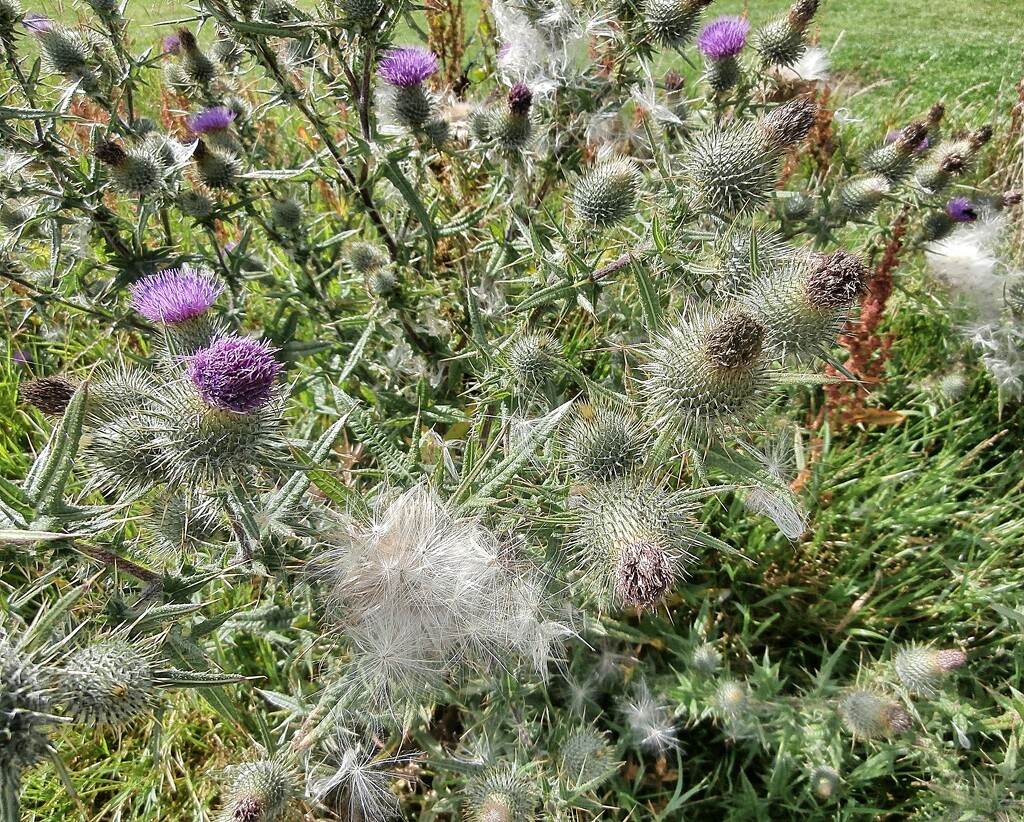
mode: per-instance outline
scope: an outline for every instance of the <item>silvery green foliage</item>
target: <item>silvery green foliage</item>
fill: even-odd
[[[23,400],[51,418],[49,440],[21,482],[2,486],[0,522],[25,545],[56,545],[47,558],[81,572],[88,557],[137,581],[104,574],[93,595],[118,631],[63,636],[51,655],[2,643],[6,734],[5,809],[13,806],[19,773],[49,754],[55,717],[91,725],[141,726],[168,685],[216,686],[260,676],[259,706],[275,711],[272,721],[217,699],[233,727],[282,747],[232,769],[218,811],[223,820],[285,819],[303,794],[350,819],[386,819],[399,809],[490,820],[613,813],[630,768],[670,770],[692,725],[776,762],[770,785],[793,784],[816,803],[834,801],[848,779],[865,788],[848,745],[898,744],[911,727],[935,733],[905,696],[934,697],[958,653],[911,644],[856,686],[821,669],[803,692],[737,636],[713,635],[733,595],[716,573],[743,572],[742,546],[725,545],[703,524],[714,505],[737,517],[767,517],[784,537],[799,542],[813,523],[813,507],[770,435],[785,402],[803,407],[789,385],[814,382],[869,280],[865,262],[887,242],[896,210],[906,206],[930,240],[949,228],[945,197],[977,163],[991,131],[942,131],[937,109],[869,149],[839,132],[830,165],[811,170],[801,153],[829,114],[763,69],[791,66],[803,55],[816,1],[798,0],[716,74],[651,76],[658,49],[684,51],[709,13],[705,0],[492,3],[497,41],[466,52],[451,28],[429,29],[444,55],[400,42],[412,4],[340,0],[312,10],[277,0],[200,0],[204,26],[169,30],[155,54],[141,57],[115,4],[90,3],[103,27],[52,22],[0,0],[0,38],[14,81],[11,125],[1,129],[0,273],[33,296],[33,320],[56,339],[75,330],[70,310],[102,329],[106,347],[22,387]],[[412,743],[425,749],[429,789],[396,793]],[[162,73],[165,88],[196,108],[186,114],[143,97]],[[94,117],[89,146],[71,139],[70,104]],[[145,285],[176,283],[188,271],[192,290],[140,300]],[[463,732],[484,752],[468,763],[448,756]],[[256,603],[228,610],[226,588],[250,584]],[[23,306],[13,302],[7,318],[20,336]],[[232,658],[239,671],[217,672],[213,658]],[[254,641],[266,659],[231,652]],[[702,609],[688,633],[675,624]],[[41,54],[42,78],[27,68]]]

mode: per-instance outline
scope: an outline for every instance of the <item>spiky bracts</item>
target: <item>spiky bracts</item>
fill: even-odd
[[[911,717],[903,706],[892,697],[866,688],[855,688],[849,692],[840,705],[840,713],[847,727],[854,736],[867,739],[892,736],[905,733],[911,729],[912,723]]]
[[[796,0],[785,16],[770,22],[756,32],[753,39],[754,48],[758,51],[765,66],[790,66],[800,58],[806,48],[805,33],[807,26],[817,10],[818,0]]]
[[[415,130],[424,128],[431,121],[434,105],[432,97],[421,85],[439,69],[438,57],[427,49],[416,47],[403,47],[386,51],[378,66],[378,73],[387,86],[388,93],[386,97],[395,120],[404,127]]]
[[[703,9],[710,5],[711,0],[646,0],[643,9],[644,26],[651,39],[660,44],[677,48],[687,43],[694,35]]]
[[[640,390],[651,427],[658,431],[684,440],[692,437],[702,441],[714,430],[740,423],[756,412],[773,383],[764,346],[770,329],[752,310],[734,309],[679,321],[649,345],[643,353],[643,379]]]
[[[594,227],[604,228],[622,221],[634,212],[642,178],[639,168],[633,159],[618,158],[600,163],[588,171],[577,181],[572,197],[573,207],[580,221]]]
[[[930,697],[937,695],[944,679],[952,672],[964,666],[967,660],[966,653],[960,649],[939,649],[931,646],[911,645],[899,650],[893,661],[895,671],[901,683],[908,691]]]
[[[77,722],[92,725],[123,725],[145,714],[157,700],[157,686],[153,674],[151,653],[141,645],[119,638],[110,638],[85,647],[75,652],[65,660],[55,698],[65,714]]]
[[[630,409],[601,402],[590,404],[580,404],[565,425],[560,439],[562,460],[571,473],[585,481],[606,481],[626,475],[642,463],[649,444],[649,436]]]
[[[40,761],[52,748],[46,731],[58,720],[52,715],[52,691],[45,669],[35,664],[0,635],[0,777],[18,779],[22,771]]]
[[[641,481],[624,480],[593,486],[585,491],[574,507],[570,538],[576,567],[602,607],[653,608],[674,588],[686,565],[696,560],[689,549],[694,546],[692,514],[693,507],[678,495]]]
[[[467,788],[466,819],[476,822],[532,822],[538,797],[538,789],[520,767],[513,763],[491,767],[471,781]]]
[[[162,161],[145,146],[125,148],[112,141],[103,141],[98,144],[94,151],[95,157],[108,167],[112,183],[119,191],[129,194],[141,196],[157,193],[163,188],[169,169]]]
[[[275,822],[283,818],[290,799],[298,792],[297,777],[288,766],[278,759],[263,759],[237,765],[230,769],[230,779],[222,809],[217,818],[218,822]]]

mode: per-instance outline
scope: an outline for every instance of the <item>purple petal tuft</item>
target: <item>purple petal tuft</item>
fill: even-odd
[[[189,118],[188,125],[191,132],[195,134],[203,134],[226,129],[237,117],[237,113],[223,105],[203,110]]]
[[[210,274],[189,269],[170,269],[146,276],[131,286],[133,308],[144,317],[152,322],[175,324],[187,321],[205,313],[225,288]]]
[[[382,79],[390,85],[402,87],[410,87],[420,84],[434,74],[440,68],[437,56],[427,49],[419,47],[404,47],[387,51],[378,66],[378,71]]]
[[[190,357],[187,366],[188,375],[201,397],[213,407],[237,413],[247,413],[258,409],[272,399],[276,380],[284,369],[274,356],[276,350],[268,342],[233,336],[220,339]]]
[[[952,198],[948,203],[946,207],[947,214],[956,222],[971,222],[977,219],[977,213],[974,205],[969,198],[961,196]]]
[[[740,53],[746,45],[750,24],[743,18],[727,16],[712,21],[705,25],[698,37],[697,44],[698,49],[707,57],[711,59],[721,59],[727,57],[733,57]]]

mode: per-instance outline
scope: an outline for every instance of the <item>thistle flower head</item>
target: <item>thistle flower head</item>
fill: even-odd
[[[136,311],[148,320],[155,323],[175,324],[187,322],[205,314],[225,288],[210,273],[184,268],[164,270],[144,277],[131,286],[132,306]]]
[[[188,376],[202,399],[215,408],[242,414],[251,412],[265,405],[274,397],[276,380],[284,369],[274,356],[275,350],[267,341],[259,341],[246,337],[229,336],[222,338],[190,357],[187,364]]]
[[[188,121],[188,129],[195,134],[206,134],[227,129],[237,116],[236,112],[225,106],[215,106],[204,110],[191,116]]]
[[[507,96],[508,107],[511,114],[515,117],[524,117],[528,115],[533,101],[533,94],[530,88],[525,83],[517,82],[512,87]]]
[[[0,741],[0,770],[17,775],[24,769],[36,763],[52,750],[46,729],[57,721],[51,714],[50,688],[46,680],[45,670],[31,661],[0,634]]]
[[[884,139],[884,144],[891,144],[904,139],[904,129],[892,129],[887,132]],[[918,153],[926,151],[930,145],[930,141],[926,133],[922,138],[912,145],[913,150]]]
[[[942,680],[950,673],[966,664],[966,653],[960,649],[937,649],[931,646],[911,645],[899,650],[894,659],[893,665],[900,682],[911,692],[933,697],[938,694]]]
[[[968,222],[972,222],[977,219],[978,215],[975,207],[969,198],[961,196],[950,199],[946,206],[946,212],[952,220],[959,223]]]
[[[629,410],[602,403],[579,405],[562,437],[562,447],[563,459],[570,470],[582,479],[604,481],[627,474],[631,469],[642,462],[646,445],[646,439],[639,422]]]
[[[121,145],[115,142],[106,140],[98,143],[95,148],[93,153],[96,158],[108,166],[117,167],[122,165],[127,161],[128,157],[127,153]]]
[[[385,53],[378,66],[378,73],[385,82],[393,86],[405,88],[421,84],[439,70],[439,62],[437,56],[429,50],[421,47],[402,47],[389,50]]]
[[[65,377],[55,376],[37,379],[24,384],[19,387],[19,395],[22,401],[34,406],[45,414],[56,416],[62,415],[79,385]]]
[[[706,131],[696,136],[684,165],[684,174],[692,182],[694,193],[694,204],[697,209],[706,209],[720,215],[735,215],[749,212],[766,199],[776,185],[779,156],[778,148],[768,144],[766,136],[757,125],[741,125]]]
[[[515,338],[509,345],[505,353],[505,358],[511,375],[517,384],[529,388],[536,387],[554,374],[562,353],[560,344],[550,332],[527,332]]]
[[[792,26],[796,28],[801,28],[806,26],[813,17],[817,10],[818,6],[818,0],[796,0],[791,6],[787,13],[787,19]]]
[[[596,227],[609,226],[621,221],[633,213],[642,178],[639,168],[632,159],[619,158],[603,162],[587,171],[577,182],[572,198],[573,206],[580,220]]]
[[[613,752],[604,733],[590,726],[583,726],[572,730],[561,747],[559,762],[561,770],[570,785],[594,788],[614,773],[618,766],[613,757]]]
[[[55,25],[53,20],[45,15],[39,13],[31,12],[24,15],[22,22],[26,30],[31,33],[35,34],[52,31]]]
[[[819,801],[827,802],[833,799],[842,782],[840,774],[832,766],[820,765],[813,768],[808,778],[809,789]]]
[[[701,31],[697,40],[697,47],[706,57],[715,60],[738,55],[746,45],[750,24],[744,18],[732,16],[724,16],[706,24]]]
[[[699,671],[706,674],[712,673],[720,667],[722,663],[722,654],[712,645],[706,642],[701,644],[694,649],[691,659],[691,663],[694,668]]]
[[[134,147],[127,149],[112,141],[101,141],[94,150],[94,156],[110,168],[111,179],[117,189],[126,193],[140,195],[152,194],[162,187],[168,170],[153,153],[145,147]]]
[[[179,35],[175,34],[171,34],[164,37],[162,41],[162,49],[165,54],[178,55],[181,50],[181,41]]]
[[[712,701],[715,711],[723,717],[729,719],[736,718],[747,709],[750,701],[750,695],[747,686],[740,682],[733,680],[726,680],[720,684],[713,694]]]
[[[111,638],[85,647],[73,653],[63,664],[54,700],[72,720],[80,724],[120,726],[142,715],[155,703],[157,690],[152,667],[152,651],[120,638]]]
[[[176,35],[178,40],[178,44],[181,50],[187,53],[199,51],[198,42],[195,36],[189,29],[182,28],[177,31]]]
[[[912,726],[911,718],[903,706],[890,697],[865,688],[857,688],[850,691],[840,706],[840,712],[847,727],[857,738],[873,738],[889,736],[907,732]]]
[[[295,774],[279,759],[263,759],[240,764],[230,769],[230,779],[223,807],[218,817],[218,822],[277,822],[283,818],[289,801],[297,791]]]
[[[680,46],[691,38],[696,27],[702,10],[711,3],[711,0],[648,0],[644,5],[644,21],[646,29],[653,39],[666,46]]]

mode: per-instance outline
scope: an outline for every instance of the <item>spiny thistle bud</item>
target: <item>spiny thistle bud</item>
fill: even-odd
[[[183,28],[177,32],[178,40],[178,60],[177,65],[180,70],[184,80],[188,83],[205,86],[212,82],[217,77],[217,71],[214,63],[199,47],[195,36],[190,30]]]
[[[422,127],[423,133],[432,144],[436,147],[442,147],[446,142],[450,135],[450,125],[447,120],[439,117],[433,117],[426,122]]]
[[[693,36],[702,10],[710,4],[712,0],[646,0],[644,7],[644,22],[646,30],[653,39],[662,45],[676,47],[682,46]]]
[[[302,221],[304,214],[302,206],[297,200],[289,199],[275,201],[271,208],[271,222],[275,227],[287,231],[294,231],[298,229]]]
[[[504,358],[511,376],[516,383],[527,388],[532,388],[538,386],[554,374],[562,355],[560,343],[549,332],[527,332],[515,338],[507,348]]]
[[[787,220],[802,220],[806,218],[812,213],[815,202],[813,197],[803,192],[786,192],[787,196],[780,196],[777,202],[777,211],[780,217]]]
[[[277,759],[270,759],[244,763],[231,768],[231,779],[223,807],[218,817],[218,822],[275,822],[283,818],[290,799],[296,792],[296,777],[286,765]]]
[[[563,459],[573,473],[585,480],[606,481],[626,474],[642,462],[647,443],[639,422],[628,409],[614,407],[605,403],[581,404],[571,419],[562,439]]]
[[[808,778],[808,785],[813,795],[821,802],[829,802],[835,798],[836,793],[842,784],[842,779],[838,771],[826,764],[814,767]]]
[[[837,199],[847,220],[866,217],[874,211],[891,189],[891,184],[885,177],[878,175],[867,175],[851,178],[838,189]]]
[[[904,707],[891,698],[868,689],[860,688],[851,691],[840,705],[840,712],[847,727],[857,738],[876,738],[905,733],[911,729],[912,721]]]
[[[998,195],[996,204],[996,208],[1000,210],[1013,207],[1020,204],[1024,198],[1024,193],[1020,190],[1008,190]]]
[[[0,743],[0,769],[6,774],[20,775],[21,771],[39,761],[53,749],[45,731],[55,722],[51,714],[50,691],[43,670],[10,645],[6,639],[0,636]]]
[[[47,415],[58,416],[62,415],[79,385],[64,377],[56,376],[37,379],[24,384],[19,387],[19,395],[22,401],[34,406]]]
[[[737,717],[747,709],[750,699],[748,688],[742,683],[731,679],[720,684],[713,694],[712,703],[715,710],[719,715],[727,719]]]
[[[866,287],[867,271],[860,259],[842,249],[829,254],[796,255],[786,268],[773,275],[754,282],[742,298],[742,302],[767,328],[767,340],[773,350],[784,353],[809,354],[832,342],[853,303]]]
[[[632,159],[619,158],[600,163],[589,170],[577,181],[572,198],[573,206],[578,218],[583,222],[596,227],[606,227],[622,221],[634,212],[642,178],[639,168]]]
[[[530,116],[533,95],[529,87],[522,83],[516,83],[509,92],[506,107],[490,112],[485,126],[478,124],[479,136],[486,136],[484,142],[494,142],[498,149],[508,153],[513,153],[523,150],[529,145],[532,135],[532,122]]]
[[[370,29],[383,9],[383,0],[338,0],[339,9],[347,28],[365,31]]]
[[[908,691],[930,697],[937,695],[943,679],[951,672],[960,668],[966,663],[966,653],[960,649],[937,649],[929,646],[911,645],[900,650],[894,660],[894,667],[900,681]]]
[[[757,31],[754,38],[754,47],[761,56],[763,65],[789,67],[798,60],[805,50],[804,34],[807,26],[817,9],[817,0],[797,0],[790,8],[786,16],[770,22]]]
[[[936,193],[948,185],[952,176],[962,174],[967,168],[967,158],[958,152],[949,152],[934,160],[925,163],[916,170],[915,179],[918,185],[928,193]]]
[[[764,136],[757,126],[741,125],[704,132],[695,137],[684,166],[684,173],[694,187],[694,207],[700,210],[706,209],[717,215],[733,215],[749,212],[766,199],[775,187],[779,162],[777,152],[767,149]]]
[[[8,45],[12,44],[16,25],[22,18],[23,12],[21,7],[17,0],[0,0],[0,42]]]
[[[28,25],[29,30],[37,39],[46,65],[54,72],[70,79],[82,79],[86,89],[96,84],[89,64],[95,55],[89,42],[79,33],[54,22],[41,20]]]
[[[766,114],[758,123],[758,127],[769,149],[780,151],[797,144],[804,138],[813,126],[817,118],[818,106],[814,101],[806,98],[798,98],[787,102]]]
[[[267,342],[244,337],[229,336],[217,340],[207,348],[199,351],[189,358],[187,365],[188,376],[200,397],[212,407],[237,414],[248,414],[266,405],[275,395],[275,384],[284,367],[274,357],[275,349]]]
[[[721,17],[705,25],[698,36],[697,48],[704,55],[706,68],[705,76],[712,89],[719,92],[724,91],[736,85],[739,81],[741,74],[737,56],[746,45],[750,25],[745,19],[737,17]]]
[[[920,143],[927,138],[927,126],[922,122],[915,122],[903,128],[894,141],[870,152],[864,157],[862,164],[864,170],[884,177],[894,184],[906,177],[914,164]]]
[[[155,415],[143,412],[123,414],[95,427],[83,445],[83,460],[88,465],[94,483],[103,488],[134,493],[148,490],[164,482],[165,476],[162,466],[162,454],[153,437],[160,420]],[[100,407],[98,416],[105,416],[104,409]]]
[[[585,492],[574,511],[576,522],[571,539],[576,551],[577,566],[603,606],[652,608],[673,588],[684,564],[696,561],[687,548],[693,546],[691,508],[675,495],[655,486],[627,481],[618,481],[612,484],[594,486]]]
[[[222,511],[207,498],[195,494],[174,493],[155,499],[145,519],[142,531],[147,542],[159,550],[179,551],[210,539],[217,531],[223,516]]]
[[[467,805],[465,818],[474,822],[532,822],[538,795],[537,787],[513,764],[490,769],[477,777],[466,787]]]
[[[694,650],[691,659],[691,665],[697,670],[703,673],[708,674],[712,673],[719,669],[722,663],[722,655],[714,646],[708,643],[703,643]]]
[[[592,727],[581,727],[573,730],[562,745],[560,753],[560,762],[561,770],[570,785],[577,786],[597,787],[614,773],[618,766],[613,757],[613,752],[604,733]]]
[[[727,292],[738,293],[746,289],[752,281],[780,272],[797,251],[777,233],[765,230],[732,226],[725,232],[719,253],[722,269],[722,289]]]
[[[953,401],[961,398],[966,392],[969,386],[967,379],[962,371],[958,371],[943,375],[938,384],[938,389],[941,395],[948,400]],[[1024,319],[1024,314],[1019,316],[1015,314],[1018,319]]]
[[[220,150],[208,147],[204,140],[198,139],[193,155],[196,162],[200,177],[205,184],[211,188],[228,189],[234,187],[239,171],[239,161],[233,156]]]
[[[737,423],[756,410],[762,397],[771,386],[763,344],[766,336],[766,326],[751,312],[733,311],[678,323],[651,344],[647,352],[642,389],[654,428],[666,432],[675,432],[684,439],[692,436],[703,439],[719,426]]]
[[[74,722],[91,725],[122,725],[144,714],[156,701],[157,687],[154,681],[150,654],[138,646],[118,637],[102,641],[75,652],[64,662],[62,672],[58,679],[55,701]]]
[[[214,199],[207,192],[196,190],[189,190],[179,193],[175,199],[176,204],[183,214],[201,222],[210,218],[216,206]]]
[[[233,70],[240,68],[245,56],[245,48],[240,42],[230,35],[228,30],[222,28],[212,46],[213,57],[226,69]]]

